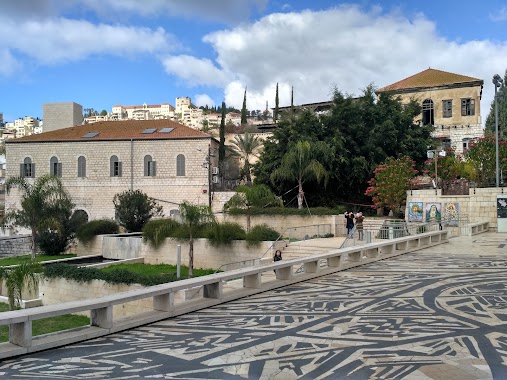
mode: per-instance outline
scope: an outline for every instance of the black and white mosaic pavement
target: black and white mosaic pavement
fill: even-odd
[[[447,255],[444,246],[435,247],[431,253],[413,253],[327,276],[121,333],[75,345],[0,362],[0,379],[6,379],[268,379],[442,379],[458,380],[479,379],[507,379],[507,255]]]

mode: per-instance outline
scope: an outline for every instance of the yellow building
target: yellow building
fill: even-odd
[[[401,98],[402,103],[407,103],[413,100],[422,105],[422,113],[414,120],[423,125],[431,124],[434,128],[432,136],[437,142],[437,148],[453,148],[459,155],[468,148],[470,141],[484,136],[482,125],[480,103],[483,85],[483,80],[471,77],[430,68],[421,72],[392,84],[379,89],[377,93],[387,92]]]

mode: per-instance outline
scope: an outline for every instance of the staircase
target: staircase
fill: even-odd
[[[284,260],[304,257],[326,252],[330,250],[337,249],[341,247],[346,238],[344,237],[335,237],[331,238],[322,238],[290,242],[285,249],[283,249],[282,255]]]

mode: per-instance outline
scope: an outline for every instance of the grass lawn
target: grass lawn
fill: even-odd
[[[5,266],[16,265],[20,264],[24,261],[30,260],[32,255],[21,255],[23,256],[8,257],[0,259],[0,266]],[[42,255],[38,254],[36,257],[36,262],[41,262],[55,260],[76,257],[76,254],[64,254],[53,256],[46,255]]]
[[[89,317],[78,315],[67,314],[59,316],[33,321],[32,326],[33,332],[33,336],[41,335],[73,328],[90,325]],[[8,326],[0,326],[0,342],[8,342]],[[8,305],[4,303],[0,303],[0,312],[10,311]]]
[[[168,274],[172,274],[176,275],[176,265],[162,264],[154,264],[156,265],[134,263],[132,264],[121,264],[113,265],[100,269],[103,271],[112,271],[120,269],[140,274],[152,276],[153,275]],[[206,275],[211,274],[217,271],[213,269],[199,269],[193,268],[193,277],[197,277]],[[181,278],[188,278],[188,266],[181,266]]]

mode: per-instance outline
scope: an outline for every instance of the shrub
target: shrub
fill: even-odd
[[[101,219],[97,220],[94,220],[84,224],[76,231],[76,237],[82,244],[86,244],[90,242],[96,235],[107,234],[111,234],[118,233],[119,229],[118,223],[112,220],[108,219]]]
[[[267,225],[262,223],[261,225],[257,225],[252,228],[249,233],[246,234],[246,240],[249,246],[252,245],[258,245],[262,241],[274,241],[278,239],[280,235],[279,233]]]
[[[144,225],[142,232],[143,236],[143,240],[148,243],[154,248],[158,248],[167,237],[174,237],[175,233],[175,230],[179,228],[180,224],[176,221],[172,219],[154,219],[156,220],[151,220]]]
[[[245,240],[246,236],[246,232],[239,224],[235,223],[226,222],[224,223],[218,223],[214,225],[209,227],[206,231],[206,237],[209,241],[212,246],[231,245],[232,241],[237,240]]]
[[[121,226],[125,227],[128,232],[141,232],[144,226],[152,217],[161,216],[162,214],[162,207],[155,200],[139,190],[128,190],[115,195],[113,201],[115,209],[115,215]]]

